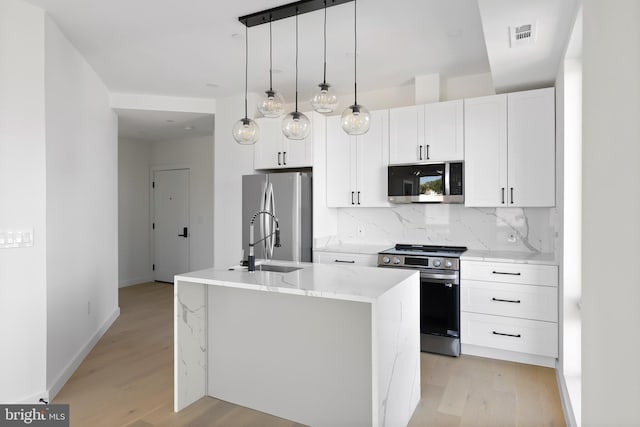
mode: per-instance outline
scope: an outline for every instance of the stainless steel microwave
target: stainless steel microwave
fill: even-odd
[[[404,165],[396,165],[388,166],[388,200],[392,203],[464,203],[463,182],[463,162],[445,162],[439,163]]]

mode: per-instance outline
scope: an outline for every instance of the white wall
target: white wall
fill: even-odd
[[[189,209],[190,215],[190,271],[213,267],[213,176],[213,136],[189,138],[176,141],[160,141],[152,144],[150,165],[155,169],[171,168],[175,166],[186,167],[190,168],[190,205]]]
[[[34,230],[34,246],[28,248],[0,249],[0,336],[2,340],[0,355],[0,402],[6,403],[23,401],[33,403],[46,395],[46,353],[47,331],[46,285],[45,168],[44,15],[42,11],[20,0],[3,0],[0,4],[0,164],[0,230],[31,226]]]
[[[253,174],[253,146],[242,146],[236,143],[231,132],[233,126],[244,114],[244,98],[239,96],[217,100],[216,115],[214,157],[214,255],[214,266],[222,268],[238,264],[241,259],[242,239],[242,205],[242,174]],[[255,111],[257,99],[256,94],[251,94],[249,101],[249,112]]]
[[[117,291],[118,275],[117,117],[110,107],[107,89],[95,72],[65,37],[51,19],[45,18],[46,42],[46,100],[47,258],[47,384],[53,395],[57,392],[104,331],[119,314]]]
[[[640,365],[639,361],[640,347],[640,308],[640,276],[637,269],[640,256],[640,192],[637,187],[640,182],[640,31],[640,3],[636,0],[620,0],[609,2],[598,0],[583,0],[583,126],[582,281],[582,422],[584,426],[640,426]]]
[[[152,143],[120,139],[118,145],[118,199],[119,219],[118,223],[119,269],[119,286],[125,286],[151,281],[153,277],[150,249],[150,168]]]

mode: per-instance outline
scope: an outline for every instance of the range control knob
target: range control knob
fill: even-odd
[[[400,264],[400,258],[398,257],[393,257],[393,264],[397,265]]]
[[[446,261],[445,262],[445,267],[447,268],[451,268],[453,265],[452,261],[448,260]]]
[[[433,266],[436,267],[440,267],[441,265],[441,260],[436,259],[436,260],[433,261]]]
[[[390,262],[390,258],[388,256],[384,256],[382,260],[384,264],[389,264]]]

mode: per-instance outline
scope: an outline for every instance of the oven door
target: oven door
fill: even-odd
[[[459,337],[460,331],[460,298],[459,273],[457,272],[443,270],[437,271],[430,270],[429,272],[420,272],[420,329],[422,334],[427,334],[451,337]]]

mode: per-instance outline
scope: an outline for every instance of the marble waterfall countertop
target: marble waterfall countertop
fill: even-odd
[[[237,267],[230,269],[207,269],[188,273],[176,276],[175,281],[190,282],[229,287],[325,298],[341,300],[364,302],[373,302],[399,283],[413,275],[418,275],[417,270],[388,269],[349,265],[340,265],[313,263],[301,263],[286,261],[276,261],[264,262],[256,263],[300,267],[300,270],[285,273],[266,271],[247,272],[246,267]]]
[[[553,253],[533,253],[527,252],[505,251],[475,250],[468,250],[460,256],[460,260],[475,261],[483,261],[498,262],[531,264],[548,265],[558,265],[558,264]]]

